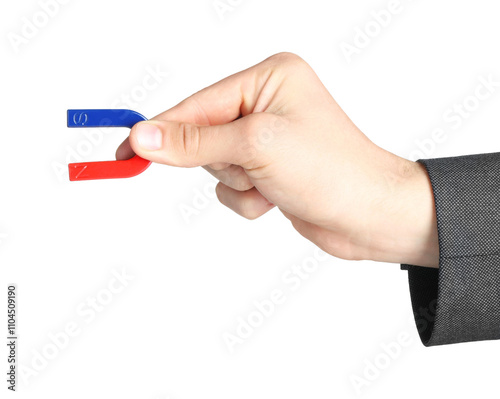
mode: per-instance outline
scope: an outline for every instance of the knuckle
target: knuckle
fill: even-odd
[[[200,148],[200,140],[201,142],[200,130],[198,126],[193,125],[185,123],[179,123],[179,148],[182,155],[188,158],[196,157],[198,155]]]
[[[249,220],[253,220],[257,219],[260,215],[256,212],[249,209],[239,214],[242,216],[246,219]]]
[[[240,191],[246,191],[252,188],[253,188],[253,184],[247,179],[239,178],[235,178],[231,183],[231,185],[235,190]]]
[[[227,163],[219,162],[217,163],[213,163],[208,165],[208,167],[217,172],[218,172],[222,173],[228,166],[228,164]]]
[[[331,234],[327,234],[321,241],[319,246],[327,252],[339,258],[346,260],[358,260],[358,257],[356,255],[355,247],[351,241],[347,238]]]
[[[288,52],[280,52],[270,57],[270,60],[274,63],[280,66],[303,66],[308,65],[303,58],[294,53]]]
[[[224,204],[223,200],[222,199],[222,187],[220,182],[216,184],[215,190],[216,196],[221,203]]]
[[[225,169],[218,171],[215,175],[219,180],[221,182],[237,191],[246,191],[252,188],[253,186],[249,179],[244,170],[238,167],[238,168]]]
[[[254,202],[250,199],[248,198],[244,198],[240,200],[239,207],[239,211],[238,213],[245,218],[249,220],[253,220],[260,216],[255,207],[255,206]]]
[[[294,53],[290,52],[280,52],[276,54],[275,54],[269,58],[277,61],[286,62],[297,62],[302,59],[301,57]]]
[[[249,190],[254,187],[254,185],[250,180],[248,176],[245,171],[241,168],[239,168],[236,173],[232,176],[232,180],[233,188],[236,190],[241,191],[245,191]]]

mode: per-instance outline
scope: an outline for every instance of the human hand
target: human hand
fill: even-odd
[[[399,157],[375,145],[359,130],[338,105],[308,64],[296,55],[281,52],[248,69],[233,75],[195,94],[149,121],[137,123],[132,129],[129,137],[117,150],[117,159],[127,159],[135,153],[144,158],[162,164],[185,167],[203,166],[219,180],[216,190],[219,201],[247,219],[255,219],[276,206],[289,219],[298,232],[332,255],[346,259],[363,259],[437,267],[439,254],[436,221],[432,191],[427,173],[422,165]]]

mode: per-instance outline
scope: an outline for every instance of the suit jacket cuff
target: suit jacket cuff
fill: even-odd
[[[414,265],[401,265],[402,269],[408,270],[409,283],[412,306],[418,331],[423,344],[429,346],[500,338],[500,153],[485,154],[423,160],[419,160],[426,168],[430,178],[435,200],[440,256],[438,269],[427,268]]]

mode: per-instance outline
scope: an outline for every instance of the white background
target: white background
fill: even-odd
[[[251,223],[218,204],[213,194],[213,180],[203,169],[179,169],[155,164],[137,178],[70,183],[57,165],[65,166],[72,151],[87,150],[84,160],[112,160],[116,146],[128,134],[126,129],[108,129],[102,143],[89,144],[83,130],[66,128],[67,108],[115,108],[124,94],[133,97],[135,110],[151,118],[197,90],[282,50],[297,53],[310,63],[342,108],[374,142],[405,158],[438,127],[446,131],[446,139],[433,146],[427,141],[427,156],[432,157],[496,151],[500,148],[500,87],[457,125],[442,118],[450,107],[470,100],[481,78],[500,81],[498,1],[459,1],[401,0],[398,13],[377,34],[374,13],[388,8],[389,1],[232,1],[231,10],[220,16],[211,0],[183,1],[69,0],[45,20],[39,1],[3,2],[0,7],[1,53],[0,214],[0,307],[5,326],[7,284],[18,285],[18,361],[33,373],[18,376],[18,398],[358,398],[353,376],[366,379],[359,396],[372,398],[403,397],[489,397],[498,390],[498,342],[485,342],[426,348],[420,342],[412,317],[406,274],[398,265],[343,261],[329,256],[295,291],[281,279],[293,265],[304,265],[314,253],[314,246],[297,234],[277,209]],[[224,332],[235,334],[239,317],[244,319],[277,288],[287,299],[231,353],[223,339]],[[342,42],[352,45],[358,28],[373,27],[371,41],[348,61],[341,49]],[[49,335],[63,332],[68,323],[77,324],[79,332],[54,353]],[[110,298],[104,291],[113,278],[113,271],[134,276],[124,289]],[[411,341],[386,365],[382,345],[396,342],[401,333]],[[6,329],[2,327],[0,360],[2,380],[0,397],[6,397]],[[91,297],[109,300],[89,323],[82,311]],[[40,25],[35,34],[17,46],[12,43],[28,20]],[[140,87],[153,68],[167,73],[150,91]],[[386,368],[366,377],[366,365],[378,361]],[[32,363],[44,351],[52,357],[36,370]],[[181,210],[190,207],[198,212],[184,218]]]

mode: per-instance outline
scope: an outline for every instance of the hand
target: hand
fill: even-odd
[[[436,221],[432,191],[427,173],[421,164],[403,159],[378,147],[359,130],[337,104],[308,64],[295,54],[281,53],[200,91],[149,121],[135,125],[128,138],[117,151],[117,159],[127,159],[135,153],[151,161],[174,166],[188,167],[203,166],[219,180],[216,191],[220,202],[246,218],[255,219],[276,206],[289,219],[298,232],[332,255],[346,259],[363,259],[437,267],[439,254]]]

